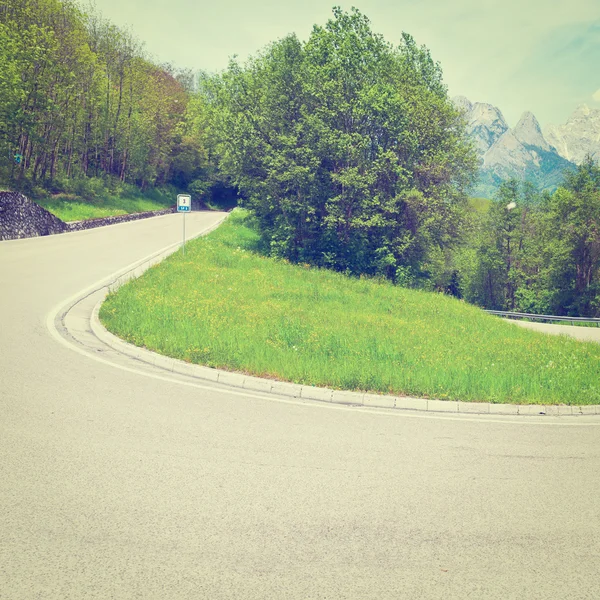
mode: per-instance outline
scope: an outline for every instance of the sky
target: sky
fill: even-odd
[[[96,9],[116,25],[130,28],[156,62],[171,62],[176,67],[215,72],[225,68],[230,56],[237,55],[242,61],[268,44],[293,32],[301,39],[307,39],[314,24],[324,25],[331,16],[331,7],[337,4],[348,11],[354,5],[371,20],[372,29],[390,42],[397,44],[404,30],[430,49],[433,59],[441,63],[450,96],[464,95],[474,102],[487,102],[499,107],[510,126],[514,126],[523,112],[532,111],[543,125],[564,123],[577,106],[584,103],[591,107],[600,108],[600,0],[354,0],[349,3],[333,0],[212,0],[95,0]]]

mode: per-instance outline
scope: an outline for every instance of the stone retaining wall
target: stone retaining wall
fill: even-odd
[[[158,211],[152,211],[100,218],[68,223],[64,222],[19,192],[0,192],[0,240],[7,240],[43,236],[59,233],[84,230],[124,222],[164,215],[176,212],[176,206]]]
[[[59,233],[67,231],[67,226],[64,222],[18,192],[0,192],[0,240],[6,240],[42,236]]]

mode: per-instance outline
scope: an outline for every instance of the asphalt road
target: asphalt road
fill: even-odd
[[[216,386],[195,387],[118,368],[56,342],[45,323],[51,309],[98,280],[180,239],[181,215],[170,216],[59,236],[0,243],[0,598],[8,600],[58,599],[345,599],[596,599],[600,597],[600,419],[596,417],[482,417],[364,409],[265,397]],[[218,218],[218,214],[189,214],[187,232],[199,232]]]
[[[544,333],[548,333],[554,335],[565,335],[583,341],[600,342],[600,327],[587,327],[567,325],[561,325],[536,322],[528,322],[506,319],[507,321],[523,327]]]

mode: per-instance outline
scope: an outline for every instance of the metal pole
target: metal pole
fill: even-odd
[[[183,256],[185,256],[185,220],[186,214],[187,213],[183,212]]]

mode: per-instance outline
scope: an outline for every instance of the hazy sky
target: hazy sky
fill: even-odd
[[[307,39],[313,24],[324,24],[331,15],[331,7],[337,4],[348,10],[354,5],[371,20],[373,29],[391,42],[397,43],[403,30],[410,33],[419,44],[426,44],[434,59],[441,62],[445,80],[451,95],[464,95],[473,101],[489,102],[499,107],[510,125],[514,126],[522,112],[530,109],[543,125],[564,122],[577,105],[583,103],[600,108],[600,0],[355,0],[349,3],[332,0],[258,0],[250,3],[240,0],[95,0],[96,7],[117,26],[129,26],[156,60],[194,69],[216,71],[225,67],[230,56],[235,54],[243,59],[272,41],[294,32],[302,39]]]

